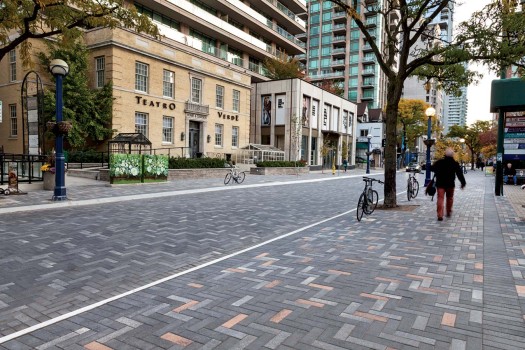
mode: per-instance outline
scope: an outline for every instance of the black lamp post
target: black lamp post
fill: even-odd
[[[426,154],[426,168],[425,185],[426,187],[431,180],[431,171],[430,169],[431,165],[430,152],[431,146],[435,143],[435,139],[431,139],[431,128],[432,116],[434,116],[436,111],[434,108],[430,107],[426,109],[425,113],[428,117],[427,134],[427,138],[424,142],[427,147]]]
[[[55,139],[55,145],[56,155],[55,166],[56,172],[54,194],[51,200],[58,201],[67,200],[65,181],[65,158],[63,152],[63,141],[64,135],[57,131]],[[59,59],[55,59],[50,62],[49,68],[56,81],[56,124],[62,122],[63,96],[63,78],[68,74],[69,70],[67,63]]]
[[[369,134],[367,137],[368,142],[367,145],[367,153],[366,151],[367,159],[367,163],[366,174],[370,174],[370,153],[371,155],[370,148],[370,142],[372,137],[373,136]]]

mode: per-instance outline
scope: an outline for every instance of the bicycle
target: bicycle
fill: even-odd
[[[372,214],[376,207],[378,202],[378,192],[372,188],[373,182],[379,182],[380,184],[384,184],[384,182],[373,178],[363,177],[363,181],[365,181],[365,187],[361,195],[360,195],[357,207],[357,220],[361,221],[363,214],[369,215]]]
[[[231,167],[229,173],[227,173],[224,179],[224,185],[228,185],[232,179],[238,184],[240,184],[244,181],[245,177],[245,172],[240,172],[238,168],[236,167]]]
[[[408,201],[417,197],[419,189],[419,184],[415,176],[415,172],[411,172],[410,174],[409,172],[409,177],[407,183],[407,197]]]

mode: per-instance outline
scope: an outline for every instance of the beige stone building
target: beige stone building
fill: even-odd
[[[86,33],[85,38],[91,57],[91,86],[98,87],[111,80],[113,84],[114,105],[113,110],[113,129],[123,133],[143,133],[152,142],[152,146],[159,153],[169,153],[177,156],[196,157],[202,154],[208,156],[225,156],[246,145],[249,140],[249,130],[250,76],[240,71],[231,70],[227,63],[213,57],[195,56],[191,49],[174,42],[158,41],[124,30],[95,29]]]

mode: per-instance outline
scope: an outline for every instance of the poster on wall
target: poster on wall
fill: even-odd
[[[352,112],[349,113],[348,128],[348,134],[353,135],[353,129],[354,117],[354,113]]]
[[[321,120],[321,129],[324,130],[329,130],[329,117],[331,113],[330,108],[332,106],[325,104],[323,110],[323,114]]]
[[[302,126],[305,127],[309,127],[309,123],[310,103],[310,97],[303,95],[302,115]]]
[[[339,108],[335,107],[333,107],[332,112],[332,118],[330,126],[330,130],[338,132],[340,127],[339,119],[340,115],[339,112],[340,112]]]
[[[345,133],[348,133],[348,111],[344,110],[343,113],[342,124],[343,130],[341,130]]]
[[[262,96],[262,107],[261,124],[264,125],[271,125],[271,109],[272,101],[271,96]]]
[[[276,111],[276,117],[275,121],[276,125],[283,125],[285,124],[286,106],[286,95],[276,95],[276,104],[277,102]]]
[[[311,116],[310,121],[312,128],[317,129],[318,127],[318,117],[319,105],[319,101],[314,99],[312,100],[311,111]]]

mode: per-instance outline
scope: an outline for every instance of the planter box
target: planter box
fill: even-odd
[[[190,179],[213,178],[224,178],[227,173],[229,172],[229,168],[197,168],[193,169],[169,169],[168,174],[168,181]]]
[[[49,191],[53,191],[55,186],[55,179],[56,175],[55,173],[47,172],[43,172],[43,189]]]
[[[287,175],[308,174],[309,172],[309,167],[256,167],[250,169],[250,174],[257,175]]]

